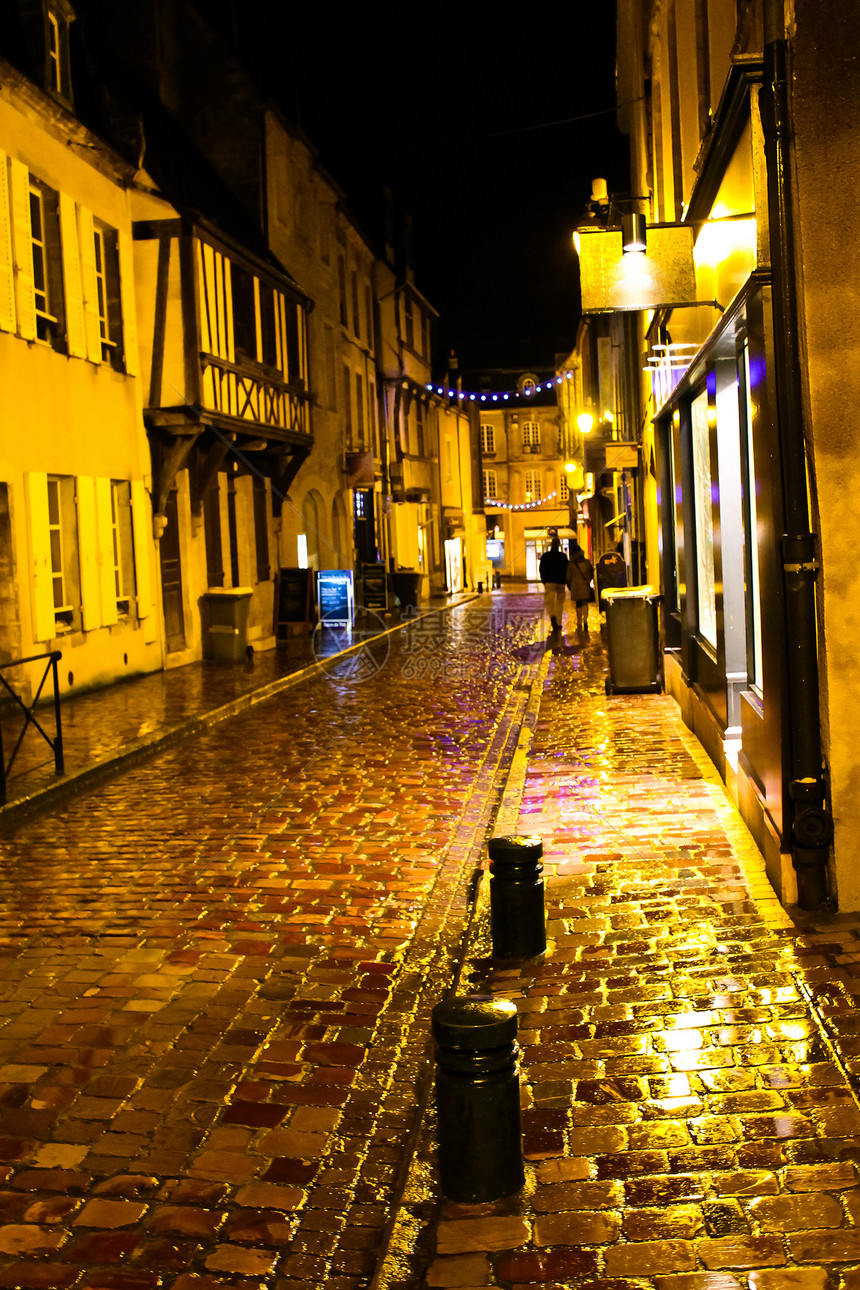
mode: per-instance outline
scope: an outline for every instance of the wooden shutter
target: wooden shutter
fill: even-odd
[[[124,365],[127,375],[137,376],[139,371],[138,341],[136,324],[133,251],[130,237],[120,229],[117,242],[120,282],[120,293],[123,334]]]
[[[96,516],[95,481],[92,477],[80,476],[76,482],[76,492],[82,619],[83,631],[89,631],[101,626],[101,594],[99,560],[99,538]]]
[[[34,471],[24,473],[24,480],[29,526],[31,561],[31,575],[30,590],[34,640],[38,642],[47,642],[56,635],[50,548],[47,473]]]
[[[81,267],[75,206],[73,199],[64,193],[59,193],[59,211],[68,352],[71,357],[88,357],[88,349],[85,334],[85,317],[81,283]]]
[[[80,252],[81,264],[79,278],[83,288],[82,313],[82,320],[85,336],[85,355],[92,363],[102,363],[102,340],[99,320],[98,291],[95,253],[93,216],[89,210],[81,207],[79,211],[80,229]]]
[[[157,619],[154,611],[153,582],[151,568],[152,530],[151,509],[142,480],[131,480],[131,502],[135,573],[138,617],[141,621],[145,642],[155,641],[157,632]]]
[[[16,315],[14,293],[14,270],[8,165],[6,153],[0,150],[0,330],[14,333],[16,324]]]
[[[15,158],[10,158],[10,174],[11,206],[18,328],[21,337],[28,340],[35,340],[37,335],[34,289],[30,211],[30,195],[29,172],[26,166]]]
[[[110,625],[118,621],[113,541],[112,484],[111,478],[95,478],[95,503],[98,541],[97,558],[100,585],[101,617],[102,625]]]

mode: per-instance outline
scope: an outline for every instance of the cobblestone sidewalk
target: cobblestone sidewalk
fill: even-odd
[[[857,1290],[860,1285],[860,1115],[853,1091],[860,1073],[860,943],[856,917],[791,920],[774,899],[759,856],[712,767],[667,696],[605,697],[603,649],[593,635],[583,649],[563,645],[545,660],[540,709],[522,793],[503,831],[537,834],[544,840],[549,949],[543,960],[494,964],[487,954],[486,914],[460,992],[489,992],[515,1000],[520,1014],[521,1086],[527,1182],[522,1194],[488,1205],[462,1205],[441,1200],[434,1168],[434,1123],[429,1114],[376,1290],[414,1290],[416,1286],[525,1290]]]

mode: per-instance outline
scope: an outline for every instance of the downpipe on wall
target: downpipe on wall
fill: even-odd
[[[822,763],[815,591],[818,565],[814,535],[810,531],[800,369],[797,295],[794,262],[794,227],[790,169],[787,64],[783,0],[764,0],[764,76],[760,99],[767,168],[769,233],[772,271],[777,414],[781,449],[783,496],[786,531],[782,544],[785,596],[789,723],[791,752],[791,854],[797,877],[799,906],[814,910],[827,898],[826,869],[833,830]]]

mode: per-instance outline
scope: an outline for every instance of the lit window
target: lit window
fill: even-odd
[[[493,454],[495,451],[495,428],[491,423],[481,424],[480,430],[481,440],[481,451],[485,454]]]
[[[482,472],[483,486],[483,494],[485,501],[495,500],[497,497],[497,472],[494,470],[486,470]]]
[[[540,447],[541,440],[540,429],[540,423],[537,421],[525,421],[522,426],[523,434],[523,446],[527,448],[530,447]]]
[[[537,471],[527,471],[525,474],[525,503],[533,503],[541,500],[541,472]]]

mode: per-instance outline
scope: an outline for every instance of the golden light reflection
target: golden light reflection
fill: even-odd
[[[799,1021],[794,1023],[787,1021],[780,1023],[780,1038],[787,1040],[804,1040],[808,1034],[808,1028],[805,1022]]]
[[[757,234],[755,217],[738,219],[711,220],[704,223],[694,245],[694,258],[697,270],[708,269],[714,271],[727,260],[738,258],[749,260],[751,269],[755,267]]]

